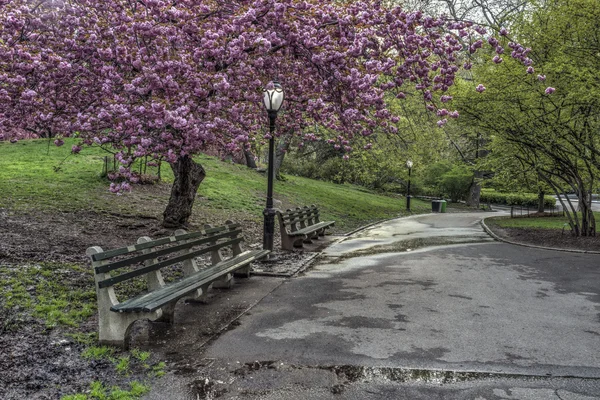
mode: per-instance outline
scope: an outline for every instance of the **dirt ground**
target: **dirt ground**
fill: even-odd
[[[127,381],[147,379],[147,371],[134,362],[128,376],[118,374],[109,360],[84,360],[80,354],[86,346],[66,335],[70,330],[61,328],[48,329],[42,322],[18,310],[6,311],[0,300],[0,324],[0,399],[59,399],[65,395],[88,390],[90,381],[100,380],[106,384],[127,387]],[[170,235],[172,231],[164,229],[157,218],[92,212],[30,213],[12,213],[0,208],[0,270],[43,262],[67,263],[88,266],[85,250],[94,245],[108,249],[134,243],[142,236],[160,237]],[[552,247],[571,248],[600,251],[600,238],[576,238],[560,232],[519,229],[504,229],[492,227],[497,234],[513,241]],[[317,245],[309,251],[278,252],[278,262],[255,264],[257,274],[267,275],[290,276],[313,257],[322,246]],[[232,309],[214,313],[205,325],[207,337],[217,332],[243,310]],[[260,246],[262,239],[262,225],[253,221],[235,220],[241,223],[247,247]],[[68,284],[79,285],[86,283],[93,286],[92,271],[67,275]],[[78,332],[93,334],[97,328],[96,318],[92,318],[77,329]],[[189,231],[202,228],[191,225]],[[215,291],[216,300],[223,295]],[[214,220],[213,226],[223,222]],[[276,231],[276,249],[279,244]]]
[[[562,232],[558,230],[523,228],[501,228],[492,223],[486,225],[499,237],[514,243],[520,243],[551,248],[600,252],[600,237],[575,237],[569,232]]]
[[[59,399],[64,395],[88,391],[90,382],[98,380],[109,386],[117,385],[128,389],[127,382],[134,380],[145,381],[148,371],[132,361],[131,369],[127,376],[119,375],[109,360],[84,360],[80,355],[86,346],[68,336],[75,330],[67,328],[48,329],[43,323],[22,310],[16,309],[7,310],[3,304],[4,300],[0,297],[0,399]],[[164,229],[157,218],[91,212],[29,213],[13,213],[0,208],[0,275],[10,273],[10,268],[23,268],[40,263],[74,264],[90,268],[89,273],[72,273],[65,277],[67,287],[87,284],[93,289],[93,278],[85,251],[89,246],[100,246],[105,250],[135,243],[140,236],[161,237],[170,235],[173,231]],[[291,252],[277,251],[277,262],[256,263],[257,274],[289,276],[316,253],[300,251]],[[260,246],[262,242],[262,226],[254,221],[236,219],[241,224],[247,248]],[[227,324],[241,310],[224,310],[220,313],[213,313],[206,325],[206,335],[210,336],[217,328]],[[97,328],[97,319],[93,317],[74,331],[93,335]],[[223,220],[208,221],[204,218],[203,223],[222,224]],[[198,230],[203,226],[190,225],[187,230]],[[275,248],[281,246],[276,231]],[[215,290],[211,297],[220,296],[219,291]],[[112,356],[117,358],[122,354],[118,352]]]

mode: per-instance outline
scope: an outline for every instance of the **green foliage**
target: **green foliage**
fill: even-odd
[[[85,349],[81,354],[82,358],[90,360],[112,359],[112,357],[115,351],[114,347],[104,346],[92,346]]]
[[[150,374],[152,376],[156,377],[160,377],[164,376],[166,372],[165,373],[166,364],[162,361],[157,364],[153,366],[152,367]]]
[[[535,70],[529,75],[520,62],[506,55],[502,64],[493,67],[481,66],[474,68],[474,75],[457,87],[455,99],[462,116],[459,123],[486,134],[488,147],[495,155],[491,160],[497,163],[489,169],[500,171],[496,178],[497,186],[510,190],[537,189],[557,194],[565,192],[588,193],[596,184],[600,170],[599,146],[600,136],[596,134],[600,129],[600,86],[597,78],[600,74],[600,10],[597,0],[565,0],[561,1],[532,1],[523,14],[513,21],[512,36],[526,47],[530,47]],[[584,217],[575,214],[574,232],[578,235],[593,235],[595,230],[592,213],[583,213]],[[484,93],[476,94],[473,87],[481,82],[487,89]],[[555,92],[546,92],[546,88],[556,88]]]
[[[128,391],[117,386],[107,387],[99,381],[95,381],[90,384],[89,394],[78,394],[63,396],[60,400],[137,400],[149,392],[150,388],[148,386],[136,381],[130,382],[130,387]]]
[[[150,357],[150,352],[140,350],[136,348],[131,350],[131,354],[134,358],[135,359],[143,363],[145,363]]]
[[[130,357],[128,356],[121,356],[117,361],[115,365],[115,368],[119,374],[125,375],[129,374],[130,370]]]
[[[49,263],[42,263],[34,265],[21,265],[16,267],[0,266],[0,298],[4,299],[4,308],[13,309],[17,308],[43,321],[49,329],[58,326],[77,327],[80,322],[84,321],[94,314],[96,307],[96,297],[93,287],[93,280],[89,271],[78,266],[72,265]],[[90,284],[74,287],[69,285],[69,281],[74,279],[79,281],[88,280]]]
[[[465,198],[473,179],[473,173],[465,165],[455,165],[448,171],[441,176],[439,183],[440,189],[450,198],[453,203]]]
[[[407,175],[407,169],[405,163],[407,159],[406,150],[402,151],[398,148],[399,143],[393,138],[383,135],[375,135],[368,138],[356,138],[354,144],[355,148],[346,161],[342,157],[342,153],[333,149],[331,145],[321,142],[310,144],[302,151],[290,152],[285,158],[282,171],[289,174],[341,184],[349,183],[361,186],[377,191],[388,191],[390,184],[397,189],[399,181],[404,181]],[[369,144],[374,146],[369,151],[362,148]]]
[[[32,209],[105,212],[160,217],[168,200],[170,183],[173,179],[170,169],[163,167],[163,182],[156,185],[150,190],[144,190],[136,185],[131,193],[119,196],[108,193],[108,182],[98,177],[102,169],[102,157],[106,154],[98,148],[84,148],[82,154],[70,156],[57,173],[53,168],[68,155],[66,148],[72,144],[70,140],[65,140],[65,145],[59,148],[51,146],[49,150],[45,140],[29,140],[15,143],[0,143],[0,207],[9,206],[16,210]],[[398,216],[405,212],[405,205],[395,197],[382,196],[373,191],[354,185],[340,185],[298,177],[291,176],[284,182],[275,182],[275,199],[282,201],[284,208],[315,204],[319,205],[325,218],[336,220],[335,232],[348,231],[371,221]],[[209,214],[214,218],[222,215],[222,220],[233,219],[253,220],[260,224],[265,203],[266,176],[244,166],[220,161],[213,157],[200,155],[196,158],[206,170],[207,176],[200,186],[192,217],[192,223],[201,224],[205,222],[204,215]],[[413,209],[417,212],[425,212],[428,206],[415,200]],[[27,293],[20,293],[28,299]],[[18,184],[24,180],[28,184]]]
[[[77,343],[88,346],[91,346],[98,341],[98,336],[97,332],[90,332],[86,333],[82,332],[70,332],[65,334],[65,336],[71,338]]]
[[[88,400],[88,396],[84,394],[75,394],[73,395],[62,396],[61,400]]]
[[[529,228],[546,229],[561,230],[565,229],[569,231],[569,222],[567,217],[561,216],[556,217],[553,216],[549,217],[521,217],[517,218],[503,217],[497,217],[486,219],[486,223],[495,225],[504,228]],[[595,212],[595,217],[600,219],[600,212]]]
[[[508,205],[514,205],[534,207],[538,207],[538,195],[527,193],[504,193],[491,190],[482,189],[480,199],[481,203],[503,204]],[[556,205],[556,199],[551,196],[544,196],[544,207],[551,208]]]

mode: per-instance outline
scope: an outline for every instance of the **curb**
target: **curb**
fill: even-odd
[[[495,240],[506,243],[514,245],[539,249],[555,251],[575,253],[586,254],[600,254],[600,251],[588,250],[569,249],[559,248],[540,246],[524,243],[511,241],[501,237],[495,233],[485,224],[485,219],[493,217],[489,217],[481,219],[481,224],[486,233],[493,237]]]

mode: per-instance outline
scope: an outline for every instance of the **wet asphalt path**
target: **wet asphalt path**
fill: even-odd
[[[336,398],[359,399],[600,399],[600,256],[534,249],[490,241],[479,225],[483,213],[427,215],[395,220],[372,227],[329,247],[317,264],[302,276],[287,281],[265,298],[240,320],[241,325],[223,335],[210,346],[204,356],[219,361],[225,369],[246,364],[259,366],[231,379],[230,398],[273,399],[321,399]],[[235,385],[243,396],[233,396]]]

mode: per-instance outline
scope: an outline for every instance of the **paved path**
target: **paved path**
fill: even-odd
[[[600,399],[600,264],[598,256],[533,249],[489,241],[478,224],[482,214],[428,215],[396,220],[378,225],[331,246],[321,261],[305,275],[288,281],[262,300],[251,312],[240,320],[241,325],[223,335],[211,345],[204,357],[217,360],[223,371],[234,371],[227,393],[233,398],[279,399],[336,398],[361,399]],[[444,246],[431,247],[433,237]]]

